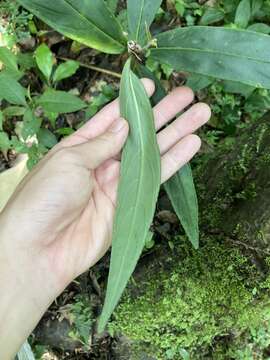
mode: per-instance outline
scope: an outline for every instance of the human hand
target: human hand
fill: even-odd
[[[0,243],[0,270],[2,262],[9,270],[8,278],[13,277],[22,289],[27,288],[28,300],[36,305],[36,322],[46,308],[73,279],[93,265],[103,256],[110,246],[120,167],[119,154],[128,135],[128,123],[120,119],[118,99],[104,108],[90,121],[75,133],[61,142],[51,151],[46,156],[23,181],[16,190],[0,217],[1,238]],[[210,118],[210,108],[205,104],[195,104],[171,124],[156,134],[161,153],[162,171],[162,182],[164,182],[193,157],[200,148],[200,138],[192,134]],[[156,127],[157,131],[193,101],[193,94],[190,89],[184,87],[176,89],[159,103],[154,109]],[[142,80],[150,96],[154,91],[154,84],[149,80]],[[0,285],[6,281],[3,276],[0,280]],[[32,330],[33,324],[29,324],[28,332]]]

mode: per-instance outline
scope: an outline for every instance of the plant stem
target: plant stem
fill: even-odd
[[[110,70],[98,67],[93,65],[89,65],[76,60],[80,65],[81,66],[95,71],[109,75],[115,77],[119,79],[121,79],[121,74]],[[57,57],[58,59],[66,61],[71,60],[73,60],[68,58],[62,57]]]

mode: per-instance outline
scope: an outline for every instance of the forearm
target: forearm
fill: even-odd
[[[12,278],[12,274],[8,273],[8,271],[1,263],[0,270],[0,286],[1,290],[0,303],[0,358],[3,360],[12,360],[23,343],[33,330],[42,316],[49,304],[37,304],[32,295],[32,288],[30,291],[31,284],[28,284],[28,288],[19,282],[18,279]]]
[[[0,360],[10,360],[14,358],[21,346],[33,330],[48,307],[54,298],[47,296],[43,283],[35,281],[35,269],[30,266],[27,269],[24,265],[24,259],[17,255],[16,251],[16,247],[12,248],[11,244],[14,240],[11,236],[8,239],[0,220],[0,290]],[[33,261],[32,266],[34,267]]]

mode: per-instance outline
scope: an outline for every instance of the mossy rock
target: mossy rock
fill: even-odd
[[[116,336],[121,333],[121,341],[117,343],[115,352],[118,359],[140,360],[145,359],[228,359],[270,359],[266,354],[270,349],[270,310],[268,297],[270,281],[267,275],[260,273],[238,249],[229,247],[220,243],[218,239],[208,239],[205,245],[198,251],[194,250],[178,238],[175,241],[175,247],[171,254],[164,255],[164,261],[160,261],[160,257],[150,265],[140,267],[137,285],[133,283],[126,292],[123,299],[114,315],[114,319],[109,325],[109,331]]]

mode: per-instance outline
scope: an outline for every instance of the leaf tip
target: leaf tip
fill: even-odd
[[[195,235],[197,236],[191,238],[190,240],[195,250],[198,250],[199,248],[199,235]]]
[[[108,319],[104,318],[105,317],[101,315],[99,319],[98,318],[97,330],[97,334],[99,334],[99,335],[104,332],[107,322],[107,320]]]

